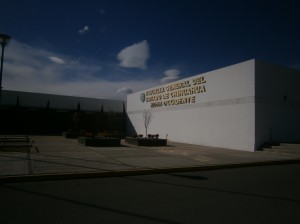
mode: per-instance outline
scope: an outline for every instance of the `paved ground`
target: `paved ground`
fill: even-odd
[[[185,171],[201,170],[240,166],[248,166],[268,164],[300,162],[300,154],[290,153],[266,152],[250,152],[185,144],[172,142],[168,142],[168,146],[162,147],[149,147],[131,146],[122,141],[122,147],[91,147],[83,146],[73,139],[68,139],[58,136],[30,136],[31,140],[34,140],[34,146],[29,151],[18,149],[13,149],[5,151],[0,151],[0,182],[24,181],[29,180],[87,177],[114,176],[135,175],[155,173],[161,173]]]
[[[240,168],[148,175],[101,178],[80,179],[9,183],[0,183],[0,204],[1,224],[31,224],[35,223],[50,224],[80,224],[84,223],[93,224],[106,223],[121,224],[125,223],[136,224],[196,224],[203,223],[230,224],[234,223],[253,224],[281,224],[285,223],[292,224],[300,224],[300,163],[296,164],[248,167]]]

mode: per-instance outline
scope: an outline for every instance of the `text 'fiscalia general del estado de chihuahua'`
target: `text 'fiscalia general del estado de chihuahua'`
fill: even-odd
[[[202,93],[206,93],[206,85],[205,87],[206,81],[203,75],[198,77],[194,78],[191,81],[189,80],[179,82],[162,87],[152,89],[146,92],[145,97],[145,101],[151,104],[151,108],[157,107],[168,106],[196,103],[196,94]]]

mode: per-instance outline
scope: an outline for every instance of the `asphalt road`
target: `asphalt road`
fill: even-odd
[[[55,181],[34,182],[7,184],[0,184],[0,217],[1,223],[57,223],[89,223],[164,223],[168,224],[183,223],[261,223],[300,223],[300,164],[287,165],[267,166],[182,173],[166,174],[124,177]]]

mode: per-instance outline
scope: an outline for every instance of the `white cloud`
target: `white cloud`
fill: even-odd
[[[148,42],[145,40],[140,42],[139,42],[125,48],[118,53],[117,58],[120,62],[119,66],[123,67],[132,68],[146,69],[147,67],[147,60],[149,59],[150,55],[149,50],[149,46]]]
[[[300,62],[292,64],[290,64],[289,67],[296,69],[298,69],[299,71],[300,67]]]
[[[52,56],[47,57],[53,62],[57,63],[58,64],[65,64],[65,61],[62,59],[58,57]]]
[[[119,94],[123,94],[127,95],[128,94],[133,93],[133,90],[129,87],[123,87],[117,90],[118,95]]]
[[[180,71],[176,69],[168,69],[170,70],[166,70],[164,73],[165,77],[160,80],[161,83],[166,83],[174,81],[178,79],[179,77]]]
[[[75,96],[126,100],[126,93],[131,93],[133,89],[137,91],[150,88],[159,84],[156,80],[150,79],[121,81],[117,80],[107,80],[103,78],[102,73],[104,69],[108,69],[108,73],[111,71],[119,71],[113,67],[108,67],[113,65],[102,65],[91,63],[85,63],[75,62],[68,56],[42,49],[32,47],[29,45],[21,43],[13,39],[6,49],[3,71],[3,84],[4,90],[9,90],[35,92]],[[65,66],[59,66],[50,59],[48,55],[56,55],[58,59],[64,58]],[[118,75],[124,77],[124,73]]]
[[[79,31],[78,30],[79,34],[83,35],[89,31],[89,27],[87,25],[85,26],[80,30]]]

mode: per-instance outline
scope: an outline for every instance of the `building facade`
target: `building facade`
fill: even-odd
[[[127,114],[130,122],[128,133],[145,134],[143,115],[146,111],[152,113],[152,120],[149,124],[148,133],[159,134],[161,138],[167,138],[171,141],[241,150],[252,151],[257,149],[263,144],[269,142],[291,142],[300,141],[299,129],[300,125],[300,91],[298,87],[300,80],[300,71],[259,61],[255,59],[191,77],[128,95],[127,100]]]
[[[93,133],[105,132],[114,133],[119,133],[125,136],[126,128],[126,112],[124,102],[119,100],[100,99],[81,97],[67,96],[48,94],[26,92],[3,90],[2,93],[0,108],[0,134],[61,134],[61,133],[69,130],[78,131],[85,131]]]

